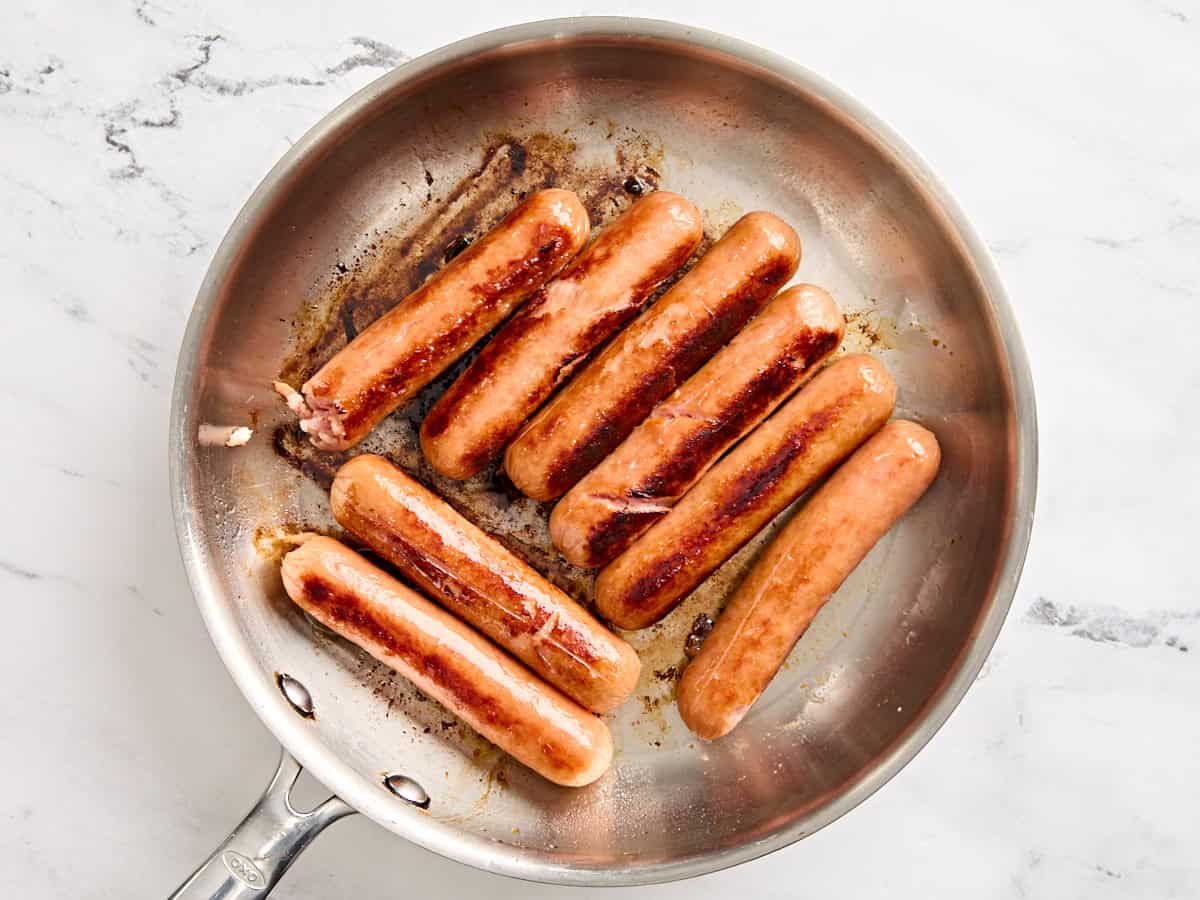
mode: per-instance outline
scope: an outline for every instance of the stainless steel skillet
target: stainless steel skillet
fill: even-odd
[[[356,809],[407,840],[483,870],[547,883],[617,885],[684,879],[742,862],[790,844],[851,810],[903,767],[945,721],[977,674],[1010,606],[1029,538],[1035,491],[1036,425],[1030,373],[1011,312],[989,256],[953,201],[911,149],[852,99],[792,62],[730,38],[665,22],[615,17],[535,22],[467,39],[404,65],[361,91],[320,122],[278,163],[246,205],[220,246],[197,298],[180,355],[171,425],[172,494],[181,551],[198,604],[222,658],[248,700],[285,749],[281,771],[247,820],[179,892],[178,897],[262,897],[298,851],[328,823]],[[934,428],[944,448],[943,470],[930,493],[859,568],[801,642],[773,686],[734,735],[709,745],[691,738],[670,701],[686,634],[696,613],[717,608],[759,546],[746,548],[660,626],[630,637],[643,653],[645,673],[635,699],[611,718],[619,754],[613,771],[585,790],[558,789],[503,758],[399,679],[305,619],[281,594],[271,536],[289,528],[330,526],[322,481],[335,461],[305,449],[270,395],[279,372],[299,377],[506,210],[522,192],[552,183],[579,189],[598,224],[656,183],[698,203],[714,236],[750,208],[770,208],[795,225],[806,247],[799,277],[830,289],[850,316],[849,348],[877,353],[897,376],[901,412]],[[547,546],[544,509],[514,496],[493,473],[460,485],[432,477],[415,447],[415,429],[438,384],[365,444],[417,473],[571,591],[586,596],[590,578],[557,562]],[[302,816],[286,800],[300,763],[341,798]],[[256,432],[248,446],[232,449],[200,441],[201,425],[249,424]]]

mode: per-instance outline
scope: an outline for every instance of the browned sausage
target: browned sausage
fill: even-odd
[[[679,710],[686,725],[701,738],[714,739],[730,732],[748,712],[820,609],[874,545],[924,492],[935,476],[940,462],[940,448],[933,434],[913,422],[894,420],[868,441],[830,478],[772,541],[718,619],[716,626],[684,673],[678,687]]]
[[[732,337],[753,314],[796,272],[801,246],[794,230],[773,214],[758,212],[741,217],[686,275],[599,354],[530,421],[505,452],[504,465],[509,478],[525,495],[544,501],[560,496],[617,446],[664,396],[669,394]]]
[[[551,539],[570,563],[595,568],[613,560],[652,524],[663,517],[723,452],[759,423],[806,379],[840,344],[846,327],[843,315],[827,292],[810,285],[801,285],[780,293],[723,349],[655,409],[619,447],[571,489],[556,506],[550,520]]]
[[[633,317],[656,287],[690,258],[702,235],[701,214],[686,198],[662,190],[640,200],[603,231],[559,277],[541,289],[500,331],[433,407],[422,424],[420,435],[422,450],[435,470],[459,480],[476,474],[495,458],[527,419],[588,354]]]
[[[361,454],[340,467],[331,490],[331,506],[338,522],[399,568],[402,574],[452,612],[482,631],[567,695],[594,712],[605,712],[621,704],[635,688],[641,666],[635,651],[557,587],[427,489],[382,457]]]
[[[613,749],[607,725],[535,676],[461,622],[335,540],[317,535],[303,535],[301,545],[283,558],[282,575],[285,588],[292,600],[309,614],[396,671],[470,725],[476,731],[549,780],[561,785],[582,786],[599,778],[610,765]]]
[[[301,393],[280,382],[275,387],[301,419],[300,425],[317,447],[327,450],[345,450],[358,442],[389,414],[404,404],[503,320],[532,293],[561,270],[585,243],[589,230],[587,212],[571,191],[552,189],[533,194],[500,223],[342,349],[303,385]]]
[[[882,365],[868,356],[854,355],[831,364],[704,475],[683,499],[625,552],[600,572],[596,585],[596,605],[602,616],[622,629],[644,628],[660,619],[789,504],[884,424],[895,402],[895,384]]]

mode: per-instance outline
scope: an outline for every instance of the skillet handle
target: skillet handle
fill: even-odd
[[[256,900],[267,896],[298,855],[326,826],[356,811],[337,797],[331,797],[309,812],[297,812],[290,802],[291,791],[302,770],[301,766],[286,750],[282,750],[278,768],[261,798],[232,833],[192,875],[170,896],[169,900]]]

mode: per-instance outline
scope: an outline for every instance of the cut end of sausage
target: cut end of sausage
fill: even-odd
[[[273,385],[274,389],[284,400],[291,411],[298,416],[300,429],[309,436],[311,441],[318,449],[332,451],[347,449],[353,444],[346,440],[346,430],[332,401],[326,401],[314,396],[308,384],[303,387],[303,394],[284,382],[276,381]]]
[[[348,449],[354,442],[347,439],[346,431],[340,415],[332,402],[315,397],[306,385],[305,396],[310,414],[300,420],[300,427],[309,437],[314,446],[321,450],[336,451]]]

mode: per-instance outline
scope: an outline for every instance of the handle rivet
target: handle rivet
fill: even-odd
[[[276,679],[277,685],[287,701],[300,715],[306,718],[314,718],[315,714],[312,696],[306,687],[300,682],[288,674],[282,673],[276,673]]]
[[[384,778],[383,785],[394,794],[409,803],[422,809],[428,809],[430,802],[430,797],[423,787],[410,777],[400,774],[394,774]]]

